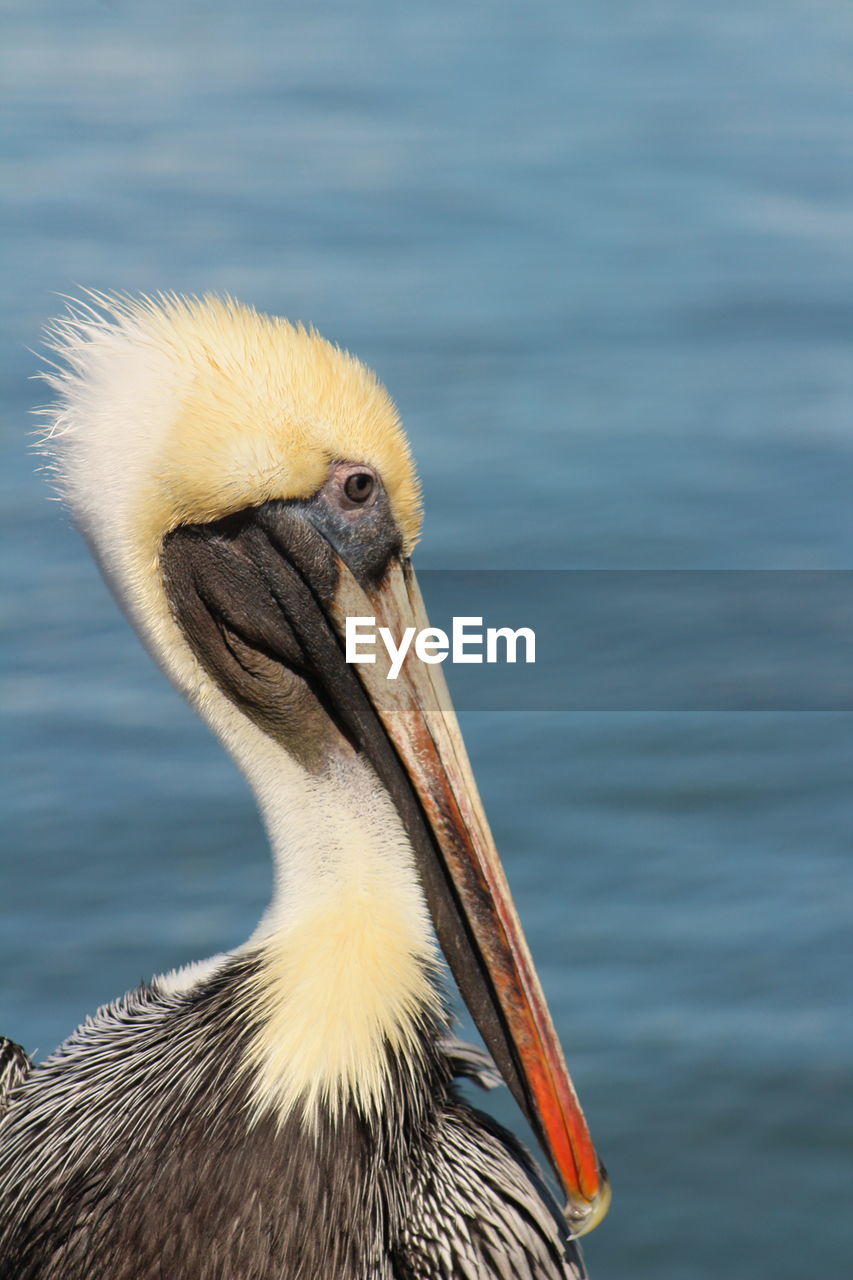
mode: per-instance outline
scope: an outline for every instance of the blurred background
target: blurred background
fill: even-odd
[[[0,858],[0,1030],[44,1055],[96,1006],[156,972],[237,944],[251,931],[270,890],[269,858],[250,794],[220,749],[153,668],[116,609],[28,451],[41,326],[78,289],[228,291],[260,307],[311,323],[375,367],[400,403],[424,480],[427,518],[417,564],[437,568],[849,568],[853,559],[853,11],[846,0],[722,0],[711,7],[665,0],[383,3],[379,0],[247,1],[8,0],[2,7],[3,297],[0,301],[3,755],[0,785],[7,822]],[[616,1191],[611,1215],[586,1248],[593,1280],[846,1276],[853,1260],[851,1182],[853,717],[849,714],[617,712],[467,714],[462,718],[470,752],[576,1082]],[[504,1121],[518,1123],[507,1098],[494,1099]]]

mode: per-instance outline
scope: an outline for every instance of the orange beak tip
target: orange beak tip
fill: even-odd
[[[608,1213],[612,1198],[611,1184],[604,1166],[599,1165],[599,1187],[591,1201],[580,1197],[574,1199],[570,1197],[565,1206],[564,1214],[573,1239],[588,1234],[600,1224]]]

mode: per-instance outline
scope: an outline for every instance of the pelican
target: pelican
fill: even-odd
[[[427,623],[410,559],[421,525],[418,481],[396,408],[372,371],[315,332],[224,299],[97,299],[74,308],[50,330],[55,359],[46,377],[57,397],[43,437],[65,499],[115,594],[154,658],[221,740],[253,787],[275,857],[275,894],[253,936],[236,950],[161,976],[101,1009],[37,1066],[10,1040],[0,1047],[0,1274],[8,1280],[551,1280],[585,1275],[576,1238],[597,1224],[609,1206],[609,1187],[578,1103],[486,820],[440,669],[409,656],[394,681],[382,663],[348,664],[342,639],[346,617],[374,617],[396,636]],[[459,1076],[494,1084],[495,1074],[511,1088],[566,1195],[562,1206],[519,1141],[460,1097]],[[440,958],[442,951],[490,1055],[451,1039]]]

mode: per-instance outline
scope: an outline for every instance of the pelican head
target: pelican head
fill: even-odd
[[[495,848],[439,667],[408,657],[397,680],[381,665],[348,665],[342,639],[347,616],[371,616],[395,634],[427,624],[410,560],[420,529],[420,489],[397,412],[386,390],[359,361],[310,331],[226,300],[170,297],[138,301],[97,298],[55,324],[51,341],[62,359],[48,378],[59,399],[44,436],[62,491],[114,590],[156,660],[224,742],[256,791],[276,857],[277,885],[272,904],[248,946],[262,961],[246,999],[254,1029],[243,1066],[255,1114],[335,1114],[351,1104],[367,1117],[385,1104],[388,1054],[417,1055],[423,1028],[442,1021],[436,938],[497,1065],[536,1133],[567,1195],[566,1213],[575,1235],[593,1228],[608,1209],[609,1189],[581,1112]]]

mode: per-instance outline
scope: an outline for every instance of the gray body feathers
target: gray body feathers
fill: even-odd
[[[15,1061],[15,1087],[0,1123],[0,1274],[4,1280],[359,1280],[552,1280],[583,1277],[582,1263],[553,1202],[526,1154],[506,1131],[458,1099],[452,1075],[467,1074],[490,1083],[488,1061],[478,1051],[441,1039],[438,1028],[425,1029],[421,1062],[393,1061],[386,1107],[369,1121],[351,1109],[309,1134],[296,1115],[279,1127],[272,1116],[250,1123],[242,1051],[252,1030],[243,999],[255,962],[247,958],[232,961],[190,992],[171,995],[146,986],[101,1011],[25,1078],[26,1055],[7,1055]]]
[[[32,1067],[30,1059],[22,1047],[11,1040],[0,1036],[0,1120],[10,1104],[12,1090],[26,1078]]]

